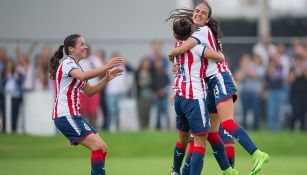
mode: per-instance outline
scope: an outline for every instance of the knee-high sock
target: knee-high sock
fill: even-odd
[[[194,142],[193,138],[191,138],[189,144],[190,144],[188,154],[186,157],[184,165],[182,172],[182,175],[190,175],[190,163],[193,151],[194,146]]]
[[[225,150],[228,160],[230,164],[230,166],[234,168],[235,164],[235,149],[234,142],[230,142],[232,143],[226,143],[228,144],[225,148]],[[225,142],[224,144],[226,144]]]
[[[179,144],[181,143],[176,142],[176,145],[174,151],[173,165],[173,169],[174,171],[179,173],[180,171],[180,167],[181,169],[182,162],[184,158],[186,147],[188,145]]]
[[[206,148],[198,147],[194,146],[194,147],[193,151],[190,165],[191,167],[190,174],[195,175],[200,175],[202,170],[204,159],[205,151],[206,153]]]
[[[252,155],[257,149],[256,145],[253,142],[245,130],[239,125],[231,119],[229,120],[227,120],[221,123],[222,127],[228,132],[236,138],[237,140],[250,155]]]
[[[103,175],[107,174],[105,172],[105,161],[106,155],[107,153],[102,150],[95,150],[97,151],[92,151],[91,161],[91,165],[92,169],[91,168],[92,175]]]
[[[220,136],[217,132],[209,132],[207,141],[208,140],[213,150],[213,151],[215,158],[219,165],[221,169],[221,170],[225,170],[230,167],[230,165],[225,152],[224,144]]]

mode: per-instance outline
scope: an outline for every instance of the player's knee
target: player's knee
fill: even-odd
[[[194,136],[194,146],[199,147],[206,148],[206,136],[204,135],[200,135],[202,136]]]
[[[103,152],[107,152],[107,145],[104,143],[100,141],[97,141],[97,143],[96,141],[94,145],[93,143],[92,149],[93,151],[98,150],[102,150]]]
[[[105,152],[109,151],[108,150],[107,144],[103,143],[103,151]]]
[[[107,145],[104,143],[100,142],[97,146],[98,151],[99,150],[103,150],[103,152],[107,152]]]
[[[179,137],[177,142],[180,144],[185,145],[187,145],[189,141],[189,137]]]

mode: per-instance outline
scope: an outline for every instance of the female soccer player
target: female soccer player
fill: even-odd
[[[205,103],[205,98],[206,94],[202,71],[204,64],[204,57],[214,58],[215,61],[224,61],[224,56],[203,45],[197,45],[187,52],[188,53],[177,57],[174,61],[178,64],[180,68],[173,87],[176,93],[174,105],[177,116],[177,127],[179,131],[179,137],[174,152],[174,164],[172,174],[174,175],[179,174],[181,162],[183,158],[187,140],[189,138],[190,130],[194,137],[195,144],[192,154],[190,174],[196,175],[201,173],[201,171],[203,164],[203,158],[206,151],[205,144],[209,128],[209,122],[207,114],[207,109]],[[176,48],[182,45],[184,40],[188,38],[192,32],[192,22],[183,18],[174,19],[173,25],[174,35],[176,39],[180,40],[175,45]],[[228,163],[228,167],[224,170],[224,174],[238,174],[236,170],[232,169]],[[224,160],[228,162],[225,153],[224,154]],[[179,159],[176,157],[182,157]]]
[[[212,112],[212,109],[209,109],[209,115],[211,124],[215,129],[211,132],[210,132],[208,136],[208,140],[212,147],[215,153],[217,153],[221,152],[221,150],[225,149],[228,160],[231,166],[234,167],[235,150],[234,141],[233,137],[226,131],[221,127],[219,127],[219,125],[220,121],[215,119],[217,119],[217,112],[215,108]],[[171,18],[182,17],[187,18],[194,22],[192,16],[193,18],[193,13],[194,11],[190,9],[175,9],[170,13],[174,13],[169,17]],[[184,165],[183,173],[184,175],[186,171],[188,175],[189,173],[189,169],[190,155],[192,154],[188,154]],[[225,164],[220,154],[214,154],[217,161],[222,169],[225,168]],[[211,17],[210,23],[207,24],[211,26],[211,28],[217,28],[215,27],[217,22],[213,19]],[[192,152],[193,146],[193,138],[190,139],[190,143],[189,153]],[[215,64],[214,60],[206,60],[206,70],[208,66],[208,63],[212,62]],[[173,72],[176,73],[177,69],[176,65],[173,64]],[[219,39],[218,41],[219,47],[222,48],[222,44]],[[223,144],[223,142],[225,144],[225,148]],[[195,25],[198,27],[200,26]],[[217,132],[218,129],[218,134]]]
[[[208,85],[208,109],[212,116],[212,114],[217,112],[221,125],[229,134],[233,135],[248,153],[252,155],[254,164],[254,167],[251,172],[251,175],[255,175],[260,171],[263,164],[269,161],[269,156],[258,149],[244,129],[234,121],[234,101],[236,97],[235,93],[236,91],[235,85],[230,71],[227,66],[226,62],[221,63],[209,61],[205,64],[207,65],[204,71],[204,76],[205,80]],[[216,50],[220,49],[218,45],[216,47],[216,39],[221,39],[221,32],[218,23],[211,16],[212,10],[208,3],[201,3],[196,6],[194,13],[187,14],[192,18],[195,25],[201,28],[192,34],[192,35],[181,47],[175,48],[168,55],[172,57],[183,54],[188,50],[198,44],[204,44]],[[218,133],[219,124],[215,126],[212,126],[212,132]],[[214,138],[218,137],[215,133]]]
[[[86,95],[91,96],[97,93],[105,86],[107,82],[120,75],[123,71],[119,68],[113,68],[123,63],[123,59],[119,57],[115,57],[110,60],[108,64],[99,68],[84,72],[78,62],[85,57],[87,52],[87,47],[84,38],[78,34],[74,34],[66,37],[63,45],[61,45],[51,58],[49,68],[50,78],[56,81],[56,98],[53,109],[52,118],[57,128],[61,131],[63,135],[67,137],[72,145],[76,145],[80,144],[86,147],[92,151],[91,162],[91,175],[105,175],[105,160],[107,152],[107,146],[105,143],[92,127],[80,116],[80,91],[82,90]],[[100,75],[106,72],[106,76],[96,84],[91,86],[86,82],[87,80]],[[67,56],[61,63],[59,62],[63,57],[63,48]]]

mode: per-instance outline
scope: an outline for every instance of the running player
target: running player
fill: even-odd
[[[122,69],[113,67],[123,64],[123,59],[119,57],[112,58],[108,64],[99,68],[84,72],[78,62],[85,57],[87,52],[87,47],[84,38],[78,34],[74,34],[66,37],[63,45],[61,45],[51,58],[49,68],[50,78],[56,81],[56,98],[53,109],[52,118],[57,128],[61,131],[63,135],[67,137],[72,145],[76,145],[81,144],[92,151],[91,162],[91,175],[105,175],[105,160],[107,152],[107,146],[105,143],[92,127],[80,116],[80,91],[82,90],[86,95],[91,96],[97,93],[105,86],[107,82],[122,74]],[[90,85],[86,82],[87,80],[100,75],[106,72],[106,76],[94,85]],[[63,57],[63,48],[67,56],[61,63],[59,62]]]
[[[260,171],[263,164],[269,161],[269,156],[258,149],[244,129],[234,121],[234,102],[236,98],[236,88],[230,71],[227,66],[226,62],[221,63],[215,62],[209,60],[206,64],[204,75],[205,80],[208,85],[208,109],[212,116],[218,116],[222,127],[230,134],[234,136],[243,147],[253,158],[254,166],[251,172],[251,175],[255,175]],[[169,54],[170,58],[184,53],[196,45],[201,43],[215,50],[219,50],[219,45],[216,46],[216,39],[221,39],[221,33],[219,25],[211,16],[212,10],[208,3],[201,3],[196,6],[194,13],[190,13],[185,16],[192,17],[195,26],[200,27],[199,31],[194,32],[190,38],[180,47],[173,49]],[[217,133],[220,125],[212,126],[212,132]],[[213,137],[217,137],[216,133]]]
[[[190,133],[190,129],[194,137],[195,143],[194,149],[191,153],[191,164],[190,174],[200,174],[203,164],[203,158],[206,150],[205,145],[209,124],[205,102],[205,98],[206,94],[202,71],[205,65],[203,63],[204,57],[216,58],[215,61],[224,61],[223,55],[206,48],[204,45],[197,45],[187,52],[187,53],[177,57],[174,61],[178,64],[180,68],[173,87],[176,93],[175,100],[175,109],[177,116],[177,123],[176,124],[179,131],[179,137],[174,152],[174,161],[173,168],[171,175],[180,174],[180,168],[184,155],[185,150]],[[173,25],[174,35],[176,39],[180,40],[175,45],[176,48],[182,45],[184,40],[188,38],[192,32],[192,22],[186,19],[179,18],[174,20]],[[238,174],[237,171],[231,168],[228,162],[225,153],[224,156],[224,160],[228,163],[228,167],[224,170],[224,174]]]

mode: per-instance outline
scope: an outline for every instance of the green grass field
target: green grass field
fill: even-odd
[[[80,146],[76,147],[70,146],[65,138],[61,135],[50,137],[37,137],[21,135],[0,135],[0,175],[90,175],[90,151]],[[101,133],[101,135],[108,145],[108,153],[106,165],[107,169],[107,174],[112,175],[168,175],[171,168],[172,162],[172,154],[177,135],[175,132],[141,132],[137,133],[118,133],[114,134],[108,133]],[[307,175],[307,134],[299,133],[281,132],[279,133],[259,132],[257,133],[251,133],[251,136],[260,148],[270,154],[271,160],[264,168],[260,174],[265,175]],[[252,167],[251,158],[237,143],[236,156],[236,167],[239,171],[241,175],[248,175]],[[215,175],[222,174],[212,154],[210,146],[208,146],[203,173],[209,175]]]

